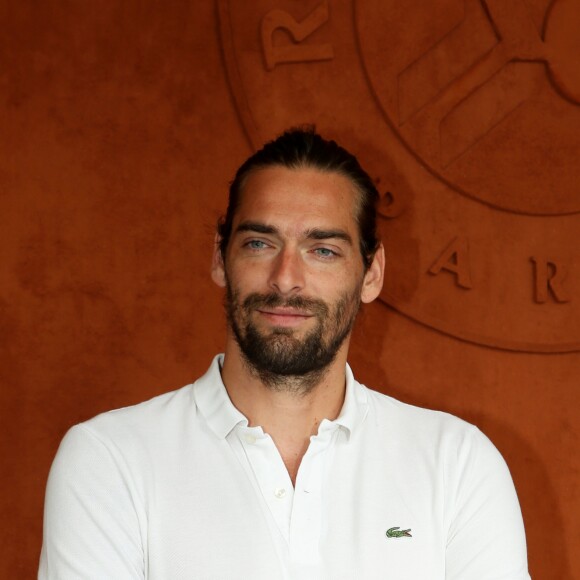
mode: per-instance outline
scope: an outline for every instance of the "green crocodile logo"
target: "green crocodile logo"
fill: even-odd
[[[386,535],[388,538],[411,537],[412,537],[411,533],[411,529],[404,530],[400,530],[400,527],[392,527],[386,531]]]

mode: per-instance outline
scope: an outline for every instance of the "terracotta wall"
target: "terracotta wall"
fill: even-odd
[[[414,404],[450,411],[482,427],[506,457],[517,485],[527,529],[531,573],[536,580],[580,578],[580,501],[578,491],[578,380],[580,368],[580,162],[580,2],[572,0],[425,0],[409,3],[392,0],[121,1],[79,2],[0,1],[0,341],[1,412],[0,577],[33,578],[40,548],[43,493],[50,462],[67,427],[105,410],[134,403],[195,380],[222,345],[224,330],[220,293],[209,281],[208,270],[214,223],[225,205],[228,180],[253,147],[290,125],[310,121],[360,155],[382,192],[380,225],[389,256],[387,283],[381,299],[361,312],[351,359],[358,376],[370,386]]]

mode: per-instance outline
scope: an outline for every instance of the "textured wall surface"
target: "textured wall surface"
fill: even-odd
[[[518,490],[527,531],[532,578],[563,580],[580,577],[579,470],[580,278],[580,1],[574,0],[423,0],[407,4],[390,0],[122,1],[0,1],[0,5],[0,410],[1,416],[0,577],[33,578],[40,550],[44,485],[58,443],[69,426],[105,410],[135,403],[195,380],[221,348],[224,332],[220,292],[210,282],[208,272],[214,225],[225,205],[228,180],[252,149],[289,126],[313,121],[324,135],[338,139],[360,157],[381,190],[380,227],[388,254],[387,283],[379,300],[362,310],[350,359],[360,381],[412,404],[449,411],[479,426],[495,443],[508,462]]]

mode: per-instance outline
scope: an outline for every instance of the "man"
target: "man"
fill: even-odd
[[[155,579],[315,579],[522,580],[528,578],[524,535],[519,506],[507,467],[492,444],[474,427],[446,414],[410,407],[356,383],[346,362],[352,327],[360,304],[376,299],[383,284],[384,250],[376,236],[376,188],[351,154],[309,130],[291,130],[264,147],[240,168],[231,186],[228,212],[219,226],[212,266],[213,281],[225,288],[228,326],[225,354],[215,358],[207,374],[192,385],[136,406],[107,413],[71,429],[61,444],[48,482],[40,578]]]

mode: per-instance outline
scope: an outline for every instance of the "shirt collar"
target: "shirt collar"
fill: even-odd
[[[195,383],[193,396],[197,407],[214,433],[220,438],[224,438],[239,424],[248,425],[248,420],[232,403],[221,378],[220,368],[223,363],[224,355],[219,353],[213,360],[207,372]],[[366,389],[355,380],[350,366],[346,364],[346,384],[345,399],[339,416],[333,421],[323,421],[321,425],[326,424],[328,428],[342,427],[347,433],[349,437],[352,433],[364,420],[368,411],[368,405]]]
[[[366,389],[356,381],[349,365],[347,363],[345,372],[346,378],[346,382],[345,399],[341,410],[338,417],[334,421],[328,422],[332,425],[336,424],[344,429],[349,437],[364,420],[368,411],[368,405]]]
[[[248,425],[248,420],[232,403],[221,378],[220,369],[223,363],[224,354],[218,354],[213,360],[207,372],[194,384],[194,397],[197,407],[206,420],[208,425],[218,437],[225,438],[235,426],[241,423]]]

